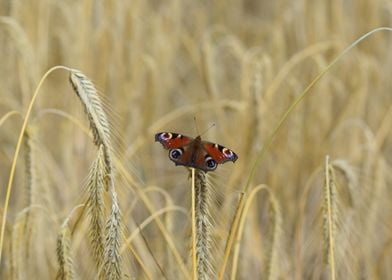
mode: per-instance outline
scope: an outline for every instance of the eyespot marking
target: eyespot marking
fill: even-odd
[[[211,170],[215,170],[217,166],[217,162],[209,156],[207,155],[205,158],[205,162],[208,169]]]
[[[173,160],[177,160],[182,155],[184,150],[181,148],[176,148],[178,149],[173,149],[169,151],[169,158]]]
[[[223,148],[222,152],[225,156],[230,157],[234,156],[233,155],[233,152],[229,149],[227,148]]]
[[[166,132],[165,132],[160,135],[160,136],[162,140],[168,140],[172,138],[172,133]]]

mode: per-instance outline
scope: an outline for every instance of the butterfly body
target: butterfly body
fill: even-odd
[[[181,165],[196,168],[206,172],[215,170],[218,164],[222,164],[228,161],[236,162],[238,156],[233,151],[221,145],[205,141],[202,140],[200,136],[193,138],[176,133],[164,132],[155,134],[155,140],[161,143],[165,149],[169,149],[169,158],[177,165]]]

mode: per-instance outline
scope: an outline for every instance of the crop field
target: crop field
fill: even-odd
[[[392,2],[387,0],[328,1],[184,0],[106,1],[0,0],[0,279],[295,279],[392,279]]]

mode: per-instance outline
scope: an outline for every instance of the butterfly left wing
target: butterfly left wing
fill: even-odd
[[[238,155],[233,151],[230,149],[218,144],[205,141],[203,141],[202,146],[203,148],[212,158],[214,160],[219,164],[222,164],[228,161],[230,161],[234,162],[238,159]]]
[[[193,139],[187,136],[182,135],[177,133],[165,132],[160,132],[162,133],[157,133],[155,136],[155,141],[157,141],[161,143],[165,149],[174,149],[182,147],[187,145],[193,141]]]
[[[218,144],[213,143],[204,141],[202,141],[200,149],[198,149],[196,157],[194,163],[193,167],[200,169],[206,172],[215,170],[218,164],[222,164],[228,161],[235,162],[239,157],[231,150],[225,147]]]

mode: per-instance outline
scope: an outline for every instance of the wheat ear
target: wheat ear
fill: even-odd
[[[36,182],[35,157],[34,159],[33,150],[33,141],[31,135],[30,128],[28,127],[25,132],[24,136],[25,136],[24,140],[25,154],[25,159],[26,181],[26,198],[25,207],[28,207],[32,205],[33,201],[33,189]]]
[[[98,170],[91,176],[92,184],[98,184],[105,186],[105,190],[110,190],[111,194],[112,202],[111,212],[106,223],[105,238],[103,249],[103,261],[97,254],[102,255],[102,238],[98,236],[101,229],[102,222],[100,218],[94,217],[103,208],[95,209],[96,213],[92,217],[91,221],[95,223],[92,234],[95,244],[94,253],[99,260],[97,263],[102,263],[99,273],[99,279],[121,279],[121,260],[120,256],[121,230],[121,216],[114,184],[112,153],[113,149],[110,138],[110,126],[106,114],[103,109],[102,103],[92,82],[81,72],[73,69],[70,75],[70,81],[74,90],[80,99],[85,109],[94,138],[94,143],[99,149],[98,157],[95,163]],[[98,204],[103,201],[102,192],[94,185],[89,196],[93,196],[89,204],[96,203],[95,206],[102,207]],[[102,178],[104,181],[102,185]]]
[[[330,268],[330,279],[335,280],[335,269],[334,246],[334,241],[337,217],[336,211],[337,207],[336,188],[335,181],[335,177],[333,168],[330,164],[329,160],[329,156],[326,156],[325,165],[325,174],[324,195],[323,212],[324,239],[324,256]]]
[[[25,204],[26,209],[30,208],[35,202],[34,196],[35,196],[37,184],[37,180],[36,159],[34,150],[35,148],[34,129],[30,126],[26,128],[25,135],[25,159],[26,181],[26,206]],[[25,258],[28,260],[30,256],[30,247],[32,235],[34,221],[32,215],[30,215],[30,211],[27,211],[24,220],[24,231],[26,240],[24,245],[25,249]]]
[[[271,221],[273,228],[272,233],[270,238],[271,242],[270,248],[268,253],[267,280],[270,280],[278,279],[279,265],[279,245],[282,240],[282,216],[279,204],[274,194],[269,190],[269,199],[271,206]]]
[[[11,273],[12,279],[19,279],[23,278],[22,275],[23,269],[21,268],[25,267],[24,260],[24,256],[22,259],[22,252],[23,248],[22,244],[23,234],[24,225],[26,221],[26,217],[23,211],[19,213],[12,228],[11,243]]]
[[[121,279],[121,260],[120,256],[121,234],[121,215],[120,210],[118,204],[116,192],[112,192],[112,208],[106,226],[106,234],[103,266],[100,272],[99,278],[103,280],[114,280]]]
[[[61,227],[61,229],[57,239],[57,246],[56,250],[59,268],[56,279],[61,280],[69,280],[74,279],[73,261],[71,256],[70,247],[71,242],[70,237],[70,231],[68,225],[68,217]]]
[[[27,260],[29,260],[30,248],[32,233],[32,227],[33,223],[30,212],[33,201],[34,203],[33,195],[35,191],[37,174],[36,173],[35,159],[33,151],[34,141],[32,137],[32,130],[30,125],[24,132],[25,162],[26,177],[25,190],[25,207],[17,216],[12,229],[11,248],[11,274],[14,279],[24,279],[27,268]]]
[[[74,90],[80,99],[83,105],[89,120],[90,125],[94,138],[94,144],[98,147],[103,146],[103,150],[107,172],[105,179],[107,183],[106,189],[114,186],[113,177],[112,145],[110,139],[110,128],[107,116],[103,109],[101,101],[93,84],[84,74],[77,70],[73,69],[70,75],[70,81]]]
[[[211,279],[214,272],[213,266],[211,262],[211,238],[210,233],[211,229],[210,202],[210,195],[207,180],[206,172],[196,169],[194,179],[194,188],[195,196],[194,200],[195,214],[195,245],[197,269],[197,279],[203,280],[206,279]]]
[[[97,267],[98,269],[102,263],[104,248],[103,238],[104,228],[104,210],[103,193],[105,181],[105,177],[107,173],[104,155],[104,150],[103,145],[100,145],[98,152],[97,158],[93,163],[91,167],[87,184],[88,188],[88,200],[87,204],[88,214],[90,221],[89,232],[93,253],[93,254]]]
[[[332,168],[343,176],[347,183],[348,184],[344,184],[344,185],[347,189],[349,197],[348,196],[348,201],[350,206],[356,206],[357,201],[356,203],[357,196],[355,195],[358,190],[358,177],[354,169],[346,160],[338,159],[339,160],[335,160],[330,164]]]

